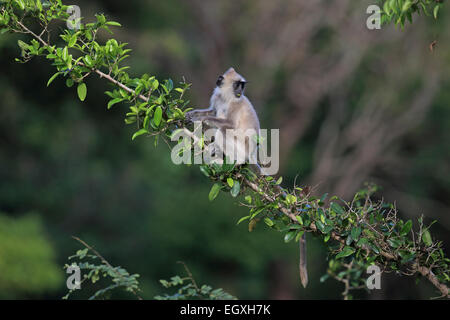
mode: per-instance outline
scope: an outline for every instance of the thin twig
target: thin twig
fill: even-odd
[[[185,262],[182,261],[178,261],[176,262],[183,265],[186,272],[189,278],[197,291],[200,291],[200,289],[197,284],[192,274],[189,269],[185,263]]]

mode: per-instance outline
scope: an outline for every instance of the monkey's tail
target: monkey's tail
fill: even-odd
[[[306,248],[306,234],[304,233],[301,238],[299,242],[299,251],[300,255],[299,260],[299,268],[301,283],[305,289],[308,283],[307,265]]]
[[[306,234],[304,233],[301,238],[299,242],[299,255],[300,253],[299,262],[299,270],[301,282],[305,289],[308,283],[307,265],[306,246]],[[263,175],[264,173],[264,168],[263,168],[259,165],[257,161],[254,161],[253,167],[255,168],[259,175]],[[280,186],[277,185],[277,188],[282,191],[283,196],[286,197],[286,193],[282,190]]]

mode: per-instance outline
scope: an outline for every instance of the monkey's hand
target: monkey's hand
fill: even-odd
[[[185,121],[188,123],[196,121],[196,119],[194,118],[196,118],[195,114],[196,114],[195,110],[194,110],[187,112],[185,115]]]

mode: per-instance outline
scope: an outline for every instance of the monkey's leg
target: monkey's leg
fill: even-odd
[[[248,159],[248,153],[246,149],[246,144],[237,137],[233,135],[229,136],[230,135],[226,136],[225,145],[225,155],[234,163],[238,165],[245,164]]]

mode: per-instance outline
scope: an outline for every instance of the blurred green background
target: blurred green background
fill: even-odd
[[[193,107],[206,107],[217,76],[233,65],[249,82],[246,93],[257,109],[263,128],[280,128],[282,174],[286,186],[293,183],[314,185],[316,194],[328,192],[347,199],[368,180],[384,187],[381,196],[388,201],[395,201],[404,219],[417,219],[422,213],[428,223],[437,218],[432,234],[444,241],[448,256],[450,220],[450,6],[445,5],[438,20],[421,16],[402,31],[390,26],[369,32],[366,27],[368,1],[293,1],[252,0],[216,1],[186,0],[145,1],[97,0],[64,2],[79,5],[85,21],[92,21],[94,13],[101,12],[124,26],[115,30],[115,38],[128,43],[133,52],[127,63],[135,76],[147,73],[179,82],[184,78],[193,84],[189,97]],[[320,284],[319,279],[326,271],[326,249],[310,236],[308,244],[310,283],[306,290],[301,288],[297,270],[298,250],[296,243],[284,244],[281,235],[268,230],[260,223],[251,234],[244,223],[236,227],[237,220],[247,212],[235,199],[222,194],[212,203],[208,201],[209,183],[196,167],[173,166],[166,144],[153,147],[153,140],[143,138],[130,142],[134,128],[125,126],[123,119],[126,110],[118,105],[107,112],[106,83],[92,75],[88,80],[88,97],[83,104],[78,99],[74,88],[67,89],[60,78],[47,88],[47,80],[54,72],[44,59],[36,59],[25,65],[15,63],[14,58],[20,54],[17,35],[1,35],[0,41],[0,299],[58,299],[66,293],[66,276],[62,267],[80,245],[70,237],[75,234],[97,249],[114,265],[121,265],[132,273],[139,273],[144,299],[165,292],[157,280],[184,273],[177,260],[186,262],[198,282],[222,288],[241,299],[340,299],[341,285],[330,280]],[[382,290],[356,295],[368,299],[428,298],[435,293],[429,284],[390,274],[382,277]],[[100,284],[86,287],[74,297],[83,298],[98,289]],[[434,39],[438,42],[433,53],[428,47]],[[129,298],[128,294],[117,292],[114,297]],[[101,42],[111,36],[105,33],[100,35]]]

